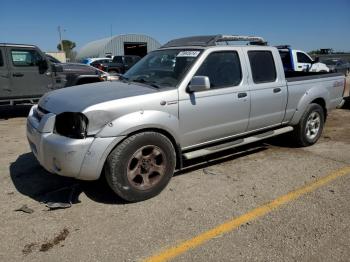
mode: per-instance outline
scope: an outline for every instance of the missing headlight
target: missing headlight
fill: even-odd
[[[55,130],[57,134],[71,138],[81,139],[86,137],[87,128],[88,124],[88,120],[86,116],[84,114],[80,113],[69,112],[65,112],[56,116],[55,126]]]

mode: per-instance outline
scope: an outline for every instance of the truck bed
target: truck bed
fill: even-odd
[[[285,77],[288,82],[301,81],[306,80],[319,79],[331,77],[340,76],[344,76],[344,74],[340,73],[332,73],[314,72],[306,72],[290,71],[286,71],[285,73]]]

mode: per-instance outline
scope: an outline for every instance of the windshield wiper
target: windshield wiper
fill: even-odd
[[[142,78],[141,79],[136,79],[131,81],[134,82],[135,82],[149,85],[158,89],[161,87],[153,82],[149,81],[148,81]]]
[[[125,75],[120,75],[119,78],[119,80],[127,81],[130,79],[124,76]]]

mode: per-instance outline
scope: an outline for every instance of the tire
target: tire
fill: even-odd
[[[324,125],[324,121],[325,117],[323,108],[318,104],[313,103],[308,106],[300,120],[298,125],[294,126],[294,130],[293,134],[295,142],[300,146],[304,147],[312,145],[316,143],[320,137],[322,133]]]
[[[108,157],[104,168],[106,179],[109,185],[115,193],[125,200],[131,202],[142,201],[153,197],[159,194],[166,186],[170,180],[174,172],[176,161],[176,154],[173,146],[170,140],[165,136],[159,133],[153,132],[143,132],[131,136],[126,139],[113,150]]]

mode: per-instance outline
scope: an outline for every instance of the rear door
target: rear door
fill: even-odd
[[[44,59],[40,53],[35,49],[30,47],[18,47],[8,47],[7,50],[10,72],[10,78],[12,89],[12,93],[14,97],[22,98],[31,97],[39,97],[46,93],[54,88],[52,75],[50,70],[46,70],[45,72],[40,72],[39,67],[40,60]]]
[[[0,99],[5,99],[11,96],[10,80],[9,71],[7,65],[5,49],[4,47],[0,47]]]
[[[281,63],[276,65],[275,62],[280,60],[278,52],[273,52],[269,49],[261,50],[248,50],[247,54],[247,58],[249,62],[250,72],[251,73],[250,84],[251,108],[248,131],[252,131],[275,126],[281,124],[284,117],[287,100],[287,88],[285,79],[279,76],[283,76],[283,67]]]

